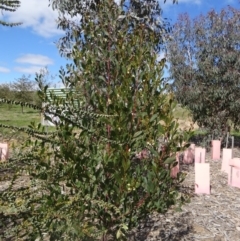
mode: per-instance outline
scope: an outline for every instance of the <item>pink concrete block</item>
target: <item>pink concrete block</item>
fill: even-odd
[[[205,163],[206,149],[201,147],[196,147],[195,150],[195,163]]]
[[[240,169],[240,158],[234,158],[230,159],[228,163],[229,163],[229,166],[232,166]]]
[[[183,154],[184,154],[183,157],[183,163],[188,164],[189,164],[193,163],[194,159],[194,155],[192,149],[191,148],[187,148],[189,149],[185,150]]]
[[[177,151],[176,156],[176,162],[178,162],[178,163],[175,167],[174,166],[171,170],[170,176],[173,178],[176,178],[179,171],[179,154]]]
[[[231,166],[230,167],[230,172],[228,176],[228,184],[231,186],[240,188],[240,168],[235,167]]]
[[[220,160],[220,155],[221,145],[221,141],[219,140],[212,140],[212,154],[211,152],[212,156],[212,159],[215,160]]]
[[[205,194],[210,194],[210,168],[209,163],[195,163],[195,193],[200,194],[200,193]]]
[[[222,162],[221,171],[228,173],[229,173],[230,169],[229,162],[232,158],[232,149],[227,148],[223,148]]]
[[[0,143],[0,160],[2,161],[6,161],[8,158],[8,144],[6,143]]]

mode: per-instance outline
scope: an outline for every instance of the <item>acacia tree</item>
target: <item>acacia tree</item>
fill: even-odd
[[[21,2],[17,0],[0,0],[0,10],[4,11],[15,12],[20,6]],[[22,23],[9,23],[5,21],[1,20],[0,21],[0,25],[14,27],[12,26],[17,26],[21,24]]]
[[[202,15],[192,21],[187,14],[179,16],[178,20],[173,29],[172,39],[168,44],[168,59],[171,65],[170,70],[171,78],[173,81],[172,87],[178,100],[184,106],[186,106],[192,111],[193,119],[199,126],[204,128],[216,138],[223,137],[228,129],[229,124],[239,125],[240,116],[240,98],[239,94],[240,86],[240,61],[239,57],[240,53],[240,11],[229,6],[218,13],[213,10],[209,12],[206,16]]]
[[[158,58],[166,28],[159,20],[161,11],[158,1],[121,1],[119,5],[112,0],[94,1],[58,1],[52,3],[54,7],[71,15],[73,20],[64,17],[59,18],[59,26],[66,31],[66,36],[61,39],[59,44],[61,53],[66,54],[73,60],[73,64],[67,66],[67,72],[61,68],[60,76],[65,86],[66,99],[61,99],[53,94],[47,95],[47,87],[42,88],[39,95],[46,104],[45,111],[58,117],[60,121],[56,123],[56,132],[52,133],[41,132],[41,127],[32,125],[32,129],[26,131],[34,137],[33,142],[29,137],[27,150],[19,155],[17,161],[12,161],[19,173],[18,161],[33,179],[32,186],[18,191],[9,189],[9,195],[1,196],[3,206],[9,203],[18,210],[25,222],[21,222],[22,226],[18,234],[24,236],[23,229],[28,227],[28,238],[34,240],[45,233],[52,240],[95,240],[128,239],[127,233],[143,218],[153,211],[166,212],[171,205],[183,203],[184,199],[178,189],[183,177],[180,173],[175,180],[170,177],[170,169],[175,164],[175,155],[189,133],[178,133],[178,126],[173,117],[173,111],[175,104],[171,95],[166,95],[162,73],[165,61]],[[37,76],[37,80],[41,82],[41,76]]]

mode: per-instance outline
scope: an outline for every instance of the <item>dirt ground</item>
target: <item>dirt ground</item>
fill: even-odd
[[[211,194],[209,195],[202,194],[198,195],[194,193],[195,185],[195,171],[194,164],[188,165],[180,164],[180,169],[187,174],[186,178],[183,185],[192,196],[190,203],[183,205],[182,211],[178,212],[170,210],[164,215],[154,213],[138,227],[134,232],[131,241],[215,241],[240,241],[240,189],[228,185],[228,178],[226,173],[221,172],[221,160],[215,161],[211,160],[210,151],[206,156],[206,162],[210,164],[210,180]],[[240,149],[236,147],[233,151],[233,157],[240,157]]]

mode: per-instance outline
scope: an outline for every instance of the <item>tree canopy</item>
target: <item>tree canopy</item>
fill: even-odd
[[[180,15],[173,29],[172,38],[168,45],[168,59],[170,63],[170,74],[173,82],[172,87],[178,100],[182,105],[186,106],[192,111],[193,119],[199,126],[207,129],[216,138],[221,137],[227,130],[229,124],[239,125],[240,121],[240,95],[239,97],[240,84],[240,11],[229,6],[218,13],[213,10],[204,15],[202,15],[193,20],[186,14]]]
[[[14,97],[16,101],[27,102],[31,103],[32,102],[33,102],[34,97],[34,93],[35,87],[34,89],[35,82],[30,79],[31,77],[30,75],[28,76],[23,75],[23,76],[17,79],[10,85],[11,87],[11,89],[14,93]],[[22,114],[23,112],[23,105],[22,107]]]
[[[60,52],[72,60],[72,64],[61,69],[59,75],[64,85],[65,99],[48,92],[47,86],[42,86],[39,96],[45,104],[43,111],[58,118],[55,131],[48,133],[39,125],[31,124],[30,129],[25,130],[31,136],[16,159],[12,162],[17,171],[15,178],[27,171],[32,181],[32,186],[17,191],[10,188],[8,195],[1,196],[3,205],[11,204],[17,209],[24,220],[15,229],[23,236],[24,230],[28,239],[34,240],[45,235],[51,240],[128,240],[130,231],[147,215],[155,211],[164,213],[173,205],[181,205],[187,198],[180,190],[180,184],[184,178],[183,173],[179,173],[175,178],[170,177],[171,168],[176,165],[176,152],[187,146],[182,142],[187,141],[189,132],[179,132],[178,125],[173,116],[173,111],[176,105],[172,96],[165,93],[164,80],[162,76],[165,60],[158,57],[168,31],[167,23],[161,22],[161,9],[158,0],[141,1],[121,1],[119,6],[114,0],[91,1],[53,1],[53,7],[71,15],[71,20],[63,15],[59,16],[59,25],[66,33],[59,43]],[[37,80],[41,86],[43,76],[37,75]],[[17,163],[24,167],[21,171]]]
[[[3,11],[15,12],[20,6],[21,2],[18,0],[0,0],[0,10]],[[11,23],[1,20],[0,21],[0,25],[14,27],[12,26],[17,26],[21,24],[20,22],[18,23]]]

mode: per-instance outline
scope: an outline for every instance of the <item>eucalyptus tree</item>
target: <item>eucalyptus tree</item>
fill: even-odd
[[[15,12],[20,6],[21,2],[18,0],[0,0],[0,10],[2,11]],[[17,26],[21,24],[22,23],[10,23],[3,20],[0,20],[0,25],[14,27],[12,26]]]
[[[240,61],[239,57],[240,53],[240,11],[229,6],[218,13],[213,10],[204,15],[202,15],[193,20],[186,14],[180,15],[177,22],[173,28],[172,39],[168,44],[168,59],[171,65],[170,69],[171,77],[173,81],[172,87],[179,102],[190,109],[194,119],[200,127],[206,128],[208,132],[216,138],[222,138],[228,130],[228,125],[233,125],[238,126],[240,118],[240,98],[239,94],[240,86]]]
[[[32,239],[46,235],[52,240],[92,240],[129,239],[128,233],[145,217],[154,211],[165,213],[170,206],[181,204],[186,198],[179,190],[180,183],[185,177],[180,173],[175,180],[170,175],[171,168],[175,165],[176,152],[180,150],[189,133],[181,133],[173,116],[173,112],[176,104],[171,94],[167,95],[164,81],[162,77],[165,60],[159,60],[159,54],[162,49],[164,38],[168,36],[167,24],[161,20],[161,9],[158,1],[121,1],[117,4],[114,0],[91,1],[68,1],[60,0],[51,2],[53,8],[60,11],[58,25],[66,34],[59,42],[59,52],[73,62],[60,70],[60,77],[65,87],[66,98],[59,98],[52,92],[49,96],[47,87],[42,86],[39,95],[45,104],[44,111],[58,117],[60,121],[56,122],[56,131],[52,133],[41,132],[41,127],[32,124],[30,130],[25,130],[32,136],[34,141],[28,140],[28,149],[18,157],[33,180],[34,192],[30,188],[26,191],[18,191],[18,202],[13,206],[22,211],[23,224],[27,225],[29,234]],[[10,203],[12,196],[11,189],[9,195],[4,197],[4,203]],[[41,75],[37,75],[37,81],[41,84]]]

